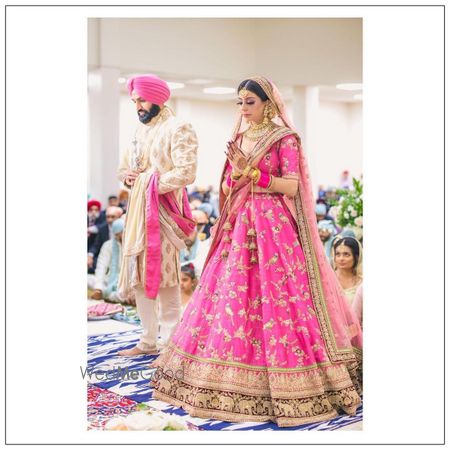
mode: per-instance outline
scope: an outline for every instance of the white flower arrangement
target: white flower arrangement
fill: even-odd
[[[340,196],[338,201],[332,202],[329,213],[336,221],[340,227],[354,230],[356,234],[362,236],[363,218],[363,186],[360,180],[353,179],[353,189],[339,189],[336,193]]]
[[[339,212],[339,208],[337,206],[333,206],[329,209],[328,214],[328,215],[334,219],[336,219]]]
[[[112,431],[163,431],[175,430],[179,431],[188,429],[187,423],[182,417],[172,414],[165,413],[160,411],[154,411],[149,410],[145,411],[136,411],[125,417],[117,417],[109,420],[105,426],[105,430]]]

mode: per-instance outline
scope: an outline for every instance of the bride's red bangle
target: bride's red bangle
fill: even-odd
[[[259,180],[256,182],[257,186],[264,188],[268,188],[271,183],[271,176],[269,173],[261,171]]]

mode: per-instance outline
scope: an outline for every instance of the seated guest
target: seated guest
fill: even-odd
[[[198,273],[202,271],[209,249],[211,243],[211,239],[207,238],[205,233],[203,231],[207,218],[206,214],[202,211],[198,210],[192,210],[193,219],[197,222],[197,228],[195,236],[192,242],[188,242],[188,248],[180,251],[181,262],[184,263],[192,261]]]
[[[209,185],[205,190],[203,193],[203,203],[211,203],[211,194],[213,193],[213,189],[214,189],[212,185]]]
[[[345,295],[350,305],[352,305],[355,297],[356,292],[363,280],[362,271],[362,249],[361,245],[357,239],[350,237],[345,237],[337,236],[333,243],[333,249],[332,253],[333,267]]]
[[[87,208],[88,213],[87,214],[87,223],[88,245],[88,249],[92,245],[98,232],[98,227],[102,222],[100,216],[101,207],[101,203],[97,200],[92,199],[88,201]]]
[[[117,206],[121,207],[124,212],[126,212],[128,203],[129,195],[129,191],[126,189],[121,189],[119,193],[119,205]]]
[[[206,219],[207,221],[201,232],[205,234],[205,239],[208,239],[210,236],[210,228],[211,228],[213,224],[211,221],[211,217],[213,210],[213,208],[211,204],[207,203],[203,203],[197,207],[197,210],[204,212],[206,215]]]
[[[113,221],[121,217],[124,211],[119,207],[113,206],[109,206],[106,211],[106,222],[99,226],[98,227],[98,231],[94,241],[91,245],[88,250],[88,273],[94,273],[95,271],[97,261],[102,245],[108,240],[112,238],[112,234],[111,229]]]
[[[327,257],[330,261],[333,239],[337,232],[333,222],[329,220],[322,220],[318,222],[319,236],[324,246],[325,252]]]
[[[218,193],[214,192],[212,192],[210,198],[210,203],[213,209],[210,220],[211,222],[211,218],[213,218],[215,223],[217,218],[218,218],[220,214],[219,207],[219,197]]]
[[[97,265],[94,278],[89,278],[88,287],[95,290],[90,298],[97,300],[103,299],[118,302],[121,300],[117,292],[117,287],[119,276],[121,256],[121,252],[122,235],[124,227],[124,223],[123,219],[117,219],[112,224],[112,239],[108,240],[103,244],[97,261]]]
[[[208,222],[208,218],[206,214],[202,211],[196,209],[192,211],[193,220],[197,223],[196,231],[193,238],[187,242],[187,248],[181,249],[180,254],[181,262],[188,262],[192,261],[196,258],[200,242],[206,240],[206,235],[203,231],[205,226]]]
[[[191,202],[195,200],[199,200],[201,204],[203,201],[203,196],[199,191],[197,187],[194,187],[192,191],[188,194],[188,198],[189,202]]]
[[[185,241],[186,245],[186,248],[182,248],[180,251],[180,257],[181,263],[186,263],[194,260],[196,256],[199,242],[197,235],[197,231],[195,231],[195,233],[191,238],[191,239]]]
[[[318,198],[320,199],[324,199],[326,196],[326,192],[325,188],[321,185],[319,185],[318,190]]]
[[[108,203],[107,207],[103,210],[101,211],[100,216],[101,222],[106,222],[106,212],[108,207],[114,207],[112,206],[118,207],[120,206],[118,197],[115,195],[110,195],[108,198]]]
[[[181,294],[182,306],[185,307],[189,301],[196,287],[197,283],[197,279],[194,265],[191,263],[189,263],[181,266]]]
[[[318,200],[318,203],[316,203],[315,211],[316,215],[317,222],[319,222],[323,220],[331,221],[335,227],[336,231],[339,231],[339,228],[337,227],[333,217],[332,216],[328,214],[328,207],[322,200]]]

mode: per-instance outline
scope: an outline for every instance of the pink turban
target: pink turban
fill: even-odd
[[[155,75],[151,74],[146,75],[140,75],[129,79],[127,83],[128,91],[131,96],[134,90],[138,95],[152,104],[161,105],[165,103],[170,98],[170,90],[166,82]]]

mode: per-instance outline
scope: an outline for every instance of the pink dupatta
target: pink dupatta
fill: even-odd
[[[171,224],[176,234],[184,239],[188,239],[195,229],[195,223],[193,219],[186,191],[184,188],[181,210],[172,191],[161,195],[158,192],[159,174],[154,173],[150,178],[146,194],[146,210],[145,214],[146,220],[146,259],[145,290],[146,296],[151,299],[156,299],[160,285],[161,273],[161,245],[160,230],[159,211],[160,205],[165,209],[173,223]]]

